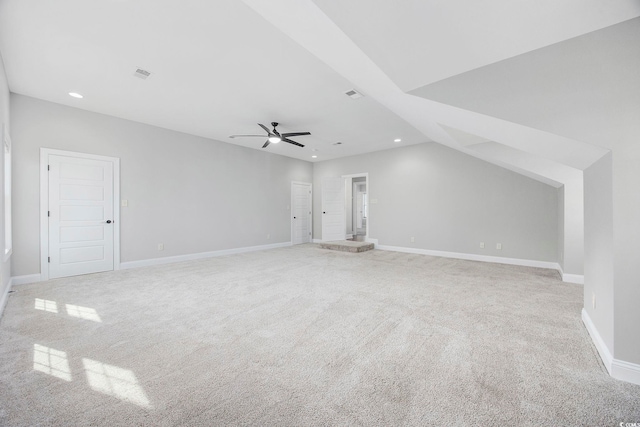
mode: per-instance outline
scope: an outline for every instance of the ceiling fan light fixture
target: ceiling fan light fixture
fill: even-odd
[[[276,136],[270,136],[268,139],[270,143],[279,143],[281,140],[281,138]]]

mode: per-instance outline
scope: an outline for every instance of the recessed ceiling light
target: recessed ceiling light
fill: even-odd
[[[313,155],[312,158],[317,158],[318,156],[317,155]]]
[[[69,92],[68,94],[72,97],[80,99],[84,98],[82,97],[84,96],[80,94],[75,92]]]
[[[393,140],[395,141],[393,142],[397,142],[396,143],[403,141],[399,138],[397,138]]]

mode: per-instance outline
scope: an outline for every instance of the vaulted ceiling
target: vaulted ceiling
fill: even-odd
[[[228,139],[229,134],[260,134],[257,123],[281,122],[280,131],[310,131],[313,135],[299,138],[305,149],[283,144],[267,148],[272,152],[312,162],[429,141],[438,142],[554,185],[561,185],[564,177],[587,167],[607,151],[589,142],[588,133],[572,130],[590,110],[610,108],[621,102],[637,102],[639,64],[638,53],[640,2],[632,0],[507,1],[413,0],[398,2],[354,0],[342,2],[324,0],[218,1],[116,0],[89,2],[82,0],[0,0],[0,47],[12,92],[261,150],[262,139]],[[366,95],[354,101],[343,93],[353,87]],[[153,73],[146,81],[133,76],[138,67]],[[85,95],[82,100],[67,96],[71,91]]]

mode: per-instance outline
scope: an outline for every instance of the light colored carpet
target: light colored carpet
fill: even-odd
[[[465,426],[617,425],[621,422],[640,422],[640,387],[610,379],[599,362],[580,319],[582,286],[562,283],[554,271],[379,251],[356,254],[323,250],[313,244],[163,266],[83,276],[15,287],[0,324],[0,425],[21,426],[48,425],[140,425],[167,426],[256,425],[447,425]]]

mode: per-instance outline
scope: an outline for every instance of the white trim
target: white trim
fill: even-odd
[[[376,248],[382,250],[419,254],[450,258],[485,262],[524,266],[558,270],[558,264],[554,262],[499,257],[471,254],[459,253],[431,250],[416,248],[401,247],[385,245],[377,245],[376,241]]]
[[[613,378],[635,384],[640,385],[640,364],[633,363],[613,358],[612,354],[599,333],[591,319],[587,311],[583,307],[582,312],[582,320],[593,342],[606,369]]]
[[[312,183],[305,182],[299,181],[291,181],[291,195],[290,213],[291,225],[290,236],[291,242],[293,242],[294,230],[293,210],[294,204],[294,194],[293,187],[295,184],[300,185],[304,185],[309,187],[310,196],[309,203],[309,229],[310,233],[309,235],[309,239],[307,243],[312,241],[313,215],[313,190]]]
[[[589,316],[586,309],[582,308],[582,320],[594,344],[607,371],[611,374],[611,368],[613,357],[607,346]]]
[[[353,234],[347,234],[346,237],[347,241],[348,240],[353,238]]]
[[[561,273],[563,282],[578,284],[584,285],[584,275],[568,274]]]
[[[29,275],[15,276],[11,278],[13,287],[14,286],[40,282],[45,280],[42,276],[41,274],[33,274]]]
[[[325,242],[321,239],[318,239],[314,238],[313,240],[312,238],[312,243],[322,243]]]
[[[235,254],[247,253],[248,252],[259,251],[278,248],[292,246],[292,242],[282,242],[273,244],[227,249],[215,251],[190,254],[175,256],[134,261],[124,262],[120,264],[121,269],[125,269],[159,265],[209,258]]]
[[[4,262],[7,262],[11,256],[12,254],[12,249],[13,248],[9,249],[9,251],[5,253],[4,258]]]
[[[13,278],[10,278],[8,282],[5,290],[3,294],[0,298],[0,320],[1,318],[5,307],[8,301],[8,296],[13,284]]]
[[[112,162],[114,167],[113,174],[113,198],[114,208],[113,212],[114,216],[113,220],[114,228],[114,270],[118,270],[121,268],[120,261],[120,159],[113,157],[74,152],[40,147],[40,253],[41,259],[40,264],[41,280],[49,280],[48,252],[49,244],[48,240],[49,230],[49,223],[47,215],[48,207],[48,155],[56,155],[103,161]]]
[[[616,359],[613,359],[611,369],[611,376],[614,378],[635,384],[640,385],[640,364],[632,363]]]

